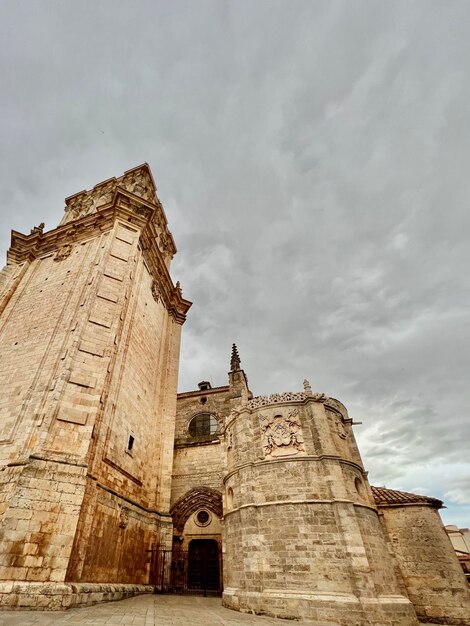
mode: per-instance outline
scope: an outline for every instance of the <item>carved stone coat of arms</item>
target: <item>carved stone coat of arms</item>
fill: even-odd
[[[272,417],[268,417],[260,414],[259,417],[263,440],[262,444],[265,457],[277,457],[282,456],[295,455],[305,451],[304,440],[298,414],[298,409],[294,409],[285,417],[282,415],[276,415]]]

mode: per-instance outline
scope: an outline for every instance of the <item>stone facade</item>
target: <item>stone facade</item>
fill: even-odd
[[[397,563],[409,597],[413,604],[420,620],[446,624],[470,624],[469,588],[462,570],[437,510],[442,504],[440,500],[389,490],[384,499],[382,492],[385,490],[375,489],[377,506],[380,511],[386,537]]]
[[[180,330],[191,303],[183,298],[180,285],[169,278],[170,263],[176,251],[149,167],[143,165],[66,199],[65,215],[58,227],[46,233],[42,224],[26,235],[13,231],[7,265],[0,274],[0,410],[0,607],[62,609],[167,588],[178,573],[178,584],[198,587],[208,581],[201,559],[212,559],[211,585],[223,589],[223,604],[234,609],[291,618],[306,618],[335,626],[416,626],[418,618],[439,623],[470,625],[467,585],[437,512],[440,501],[369,486],[346,407],[322,393],[314,393],[306,380],[303,391],[253,398],[235,345],[232,351],[227,385],[214,388],[204,380],[195,391],[177,394]]]
[[[190,303],[182,298],[180,287],[173,285],[167,269],[175,250],[148,166],[142,166],[66,201],[66,214],[59,227],[45,234],[41,227],[24,236],[13,231],[7,266],[0,280],[2,290],[0,330],[0,382],[4,391],[0,407],[2,422],[0,447],[1,473],[0,581],[22,581],[21,593],[7,595],[9,604],[25,606],[35,602],[37,585],[28,597],[28,584],[41,584],[44,608],[74,605],[73,585],[94,583],[148,586],[152,544],[171,543],[172,527],[169,515],[180,332]]]
[[[284,618],[303,617],[346,626],[368,624],[380,626],[417,624],[414,609],[407,597],[403,595],[385,544],[373,498],[352,435],[351,422],[344,407],[338,401],[331,401],[323,395],[307,393],[279,394],[261,399],[255,398],[233,412],[227,428],[234,440],[229,452],[225,482],[226,506],[224,510],[226,554],[224,604],[232,608],[249,609]]]

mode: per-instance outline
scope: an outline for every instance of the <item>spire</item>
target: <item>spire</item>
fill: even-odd
[[[240,359],[237,348],[235,342],[232,346],[231,360],[230,364],[231,370],[232,372],[240,369]]]
[[[312,396],[312,389],[310,383],[306,378],[303,382],[304,391],[307,396]]]

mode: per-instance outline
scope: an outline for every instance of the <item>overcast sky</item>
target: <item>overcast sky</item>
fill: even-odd
[[[178,250],[171,273],[194,303],[183,331],[180,391],[193,389],[202,378],[225,385],[232,341],[236,342],[254,395],[300,390],[306,377],[315,389],[344,401],[354,419],[364,424],[355,428],[371,483],[441,497],[449,508],[442,514],[446,523],[470,525],[469,305],[470,5],[468,1],[243,1],[2,0],[0,4],[0,127],[1,173],[0,248],[7,249],[11,228],[24,232],[43,221],[50,230],[61,220],[64,198],[145,161],[151,166]]]

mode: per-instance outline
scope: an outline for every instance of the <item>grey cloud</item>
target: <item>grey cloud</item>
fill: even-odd
[[[194,304],[183,332],[180,389],[192,389],[199,380],[211,377],[214,384],[225,384],[231,343],[236,340],[253,390],[258,393],[300,389],[305,376],[317,388],[343,400],[354,418],[365,423],[356,431],[371,481],[405,489],[420,488],[449,499],[449,509],[461,522],[470,509],[462,503],[469,495],[459,480],[467,476],[469,336],[468,264],[470,127],[468,123],[469,77],[468,3],[459,1],[333,2],[285,1],[117,2],[23,3],[6,0],[0,7],[1,171],[0,247],[6,248],[11,227],[25,232],[43,220],[50,229],[60,220],[63,198],[146,160],[151,165],[179,252],[171,271]]]

